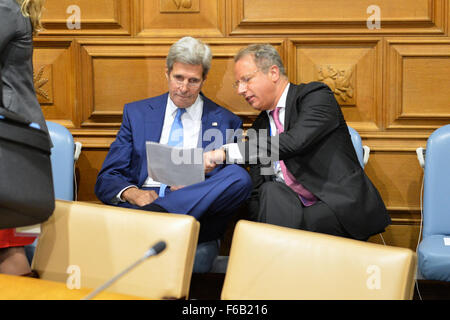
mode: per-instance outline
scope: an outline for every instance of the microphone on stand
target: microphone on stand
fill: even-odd
[[[89,300],[93,298],[112,284],[124,275],[141,263],[150,257],[157,255],[163,251],[166,247],[166,241],[159,241],[145,253],[143,257],[142,257],[124,270],[115,276],[99,287],[85,297],[80,300]]]

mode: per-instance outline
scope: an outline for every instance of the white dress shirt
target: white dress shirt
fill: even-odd
[[[227,144],[223,146],[227,152],[227,156],[230,160],[238,163],[242,163],[243,159],[242,154],[241,154],[237,144],[233,143],[231,144]],[[277,108],[281,108],[279,112],[279,119],[284,129],[285,117],[285,113],[287,96],[290,85],[290,83],[288,83],[283,92],[280,98],[277,103]],[[282,182],[284,182],[284,178],[278,160],[273,165],[275,176],[275,180]],[[277,135],[277,131],[275,123],[271,114],[271,110],[266,110],[267,114],[269,118],[270,126],[270,132],[271,136]]]
[[[201,122],[203,110],[203,99],[199,94],[194,104],[186,108],[186,112],[182,114],[181,119],[183,126],[183,148],[194,148],[198,147],[199,139],[201,132]],[[174,104],[169,94],[165,113],[163,126],[159,143],[164,144],[168,144],[171,128],[173,123],[178,109],[178,107]],[[150,177],[147,177],[142,187],[160,187],[160,182],[154,180]],[[117,196],[120,201],[125,202],[121,197],[122,193],[127,189],[131,187],[138,187],[134,185],[130,185],[119,192]]]

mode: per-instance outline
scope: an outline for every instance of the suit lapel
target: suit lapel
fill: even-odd
[[[290,84],[286,100],[285,119],[284,131],[285,131],[289,130],[292,124],[291,122],[295,120],[296,118],[297,117],[293,117],[293,112],[296,110],[292,110],[295,108],[294,104],[297,94],[296,94],[299,87],[291,83]]]
[[[146,141],[159,142],[161,136],[167,102],[168,94],[165,94],[151,99],[147,102],[144,123],[144,138],[143,143],[144,147],[142,157],[145,159],[147,159],[146,152]],[[140,164],[142,164],[139,171],[139,180],[138,184],[141,185],[143,184],[148,176],[147,161],[146,160]]]
[[[253,126],[256,130],[265,129],[268,131],[268,135],[270,135],[270,121],[266,111],[262,111],[257,117]]]
[[[164,122],[165,111],[167,105],[168,93],[160,96],[156,98],[151,100],[148,105],[148,112],[146,112],[145,123],[145,141],[159,142],[161,135]]]
[[[207,136],[205,136],[205,132],[210,129],[214,129],[219,130],[221,125],[221,118],[219,113],[210,100],[206,98],[202,93],[203,102],[202,125],[201,136],[200,138],[202,142],[202,148],[205,149],[212,141],[202,139]],[[222,145],[223,141],[217,142],[219,141],[214,141],[215,149]],[[222,132],[224,138],[225,132]],[[220,143],[220,145],[216,144]]]

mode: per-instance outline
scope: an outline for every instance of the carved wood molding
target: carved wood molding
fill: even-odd
[[[316,80],[327,84],[334,93],[336,98],[338,102],[341,106],[355,106],[356,102],[356,71],[355,73],[356,66],[354,65],[326,64],[328,65],[317,65],[316,67],[317,71]]]
[[[414,154],[417,147],[426,147],[427,140],[432,131],[428,134],[424,133],[407,133],[381,132],[372,132],[358,131],[360,134],[364,145],[368,145],[372,152],[390,152]],[[93,144],[97,147],[100,143],[102,147],[109,148],[109,144],[114,140],[118,132],[118,129],[110,129],[90,128],[78,129],[72,128],[70,131],[76,140],[81,139],[89,144]],[[258,115],[244,115],[237,113],[242,119],[249,118],[248,126],[245,126],[247,129]],[[55,122],[66,125],[64,122],[57,120]]]
[[[191,12],[196,13],[200,12],[200,0],[160,0],[160,12],[163,13],[184,13]]]
[[[33,80],[36,93],[38,100],[41,105],[49,104],[53,104],[53,86],[49,82],[52,78],[53,69],[51,64],[46,64],[44,65],[40,65],[37,69],[33,71]]]
[[[307,83],[313,81],[321,81],[328,85],[334,93],[337,100],[340,105],[347,123],[357,130],[372,131],[383,131],[382,110],[382,83],[383,79],[382,68],[383,51],[382,38],[362,37],[323,37],[317,38],[305,37],[303,38],[290,38],[288,44],[289,66],[288,70],[289,78],[293,83]]]
[[[196,37],[220,37],[225,36],[226,12],[225,0],[211,0],[207,1],[193,0],[134,0],[134,28],[138,37],[180,37],[188,35]]]
[[[34,81],[35,89],[38,100],[42,107],[46,119],[52,121],[60,123],[68,128],[75,128],[77,123],[76,102],[75,71],[74,59],[76,50],[73,40],[68,38],[54,38],[38,37],[33,40],[34,52],[33,56],[34,74]]]
[[[277,3],[280,11],[291,12],[292,17],[287,18],[275,15],[269,6],[273,5],[273,1],[246,2],[246,0],[232,0],[226,4],[229,21],[227,33],[232,36],[254,35],[303,34],[307,35],[322,34],[372,34],[377,35],[400,34],[423,34],[444,35],[446,31],[447,11],[447,2],[443,0],[426,0],[427,9],[424,17],[416,17],[413,11],[410,16],[394,16],[390,18],[384,18],[381,14],[381,29],[368,29],[367,24],[368,15],[365,9],[360,9],[360,16],[351,18],[337,14],[333,16],[324,16],[324,10],[312,17],[308,5],[300,1],[293,7],[291,2],[285,4]],[[343,4],[335,0],[336,12],[341,12]],[[399,4],[399,11],[401,6],[409,5],[409,2],[405,0],[405,4]],[[378,1],[378,5],[383,8],[383,2]],[[252,9],[247,9],[248,5],[253,5]],[[259,10],[252,10],[254,7],[259,7]],[[268,7],[262,7],[265,3]],[[391,9],[393,7],[386,5]],[[254,15],[249,17],[250,13]]]

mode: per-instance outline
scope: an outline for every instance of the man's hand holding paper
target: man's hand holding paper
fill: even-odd
[[[173,189],[177,190],[184,186],[190,185],[201,182],[205,180],[205,175],[203,163],[203,150],[200,148],[185,148],[173,147],[153,142],[147,142],[146,145],[148,164],[148,175],[154,180],[174,187]]]

